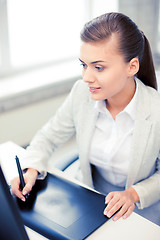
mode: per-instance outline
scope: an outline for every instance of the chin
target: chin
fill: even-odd
[[[104,98],[96,96],[96,95],[91,94],[90,96],[92,100],[99,101],[100,100],[104,100]]]

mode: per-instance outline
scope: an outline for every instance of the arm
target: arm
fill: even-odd
[[[137,207],[140,209],[142,209],[149,206],[153,204],[159,200],[160,200],[160,171],[158,174],[157,172],[147,179],[143,180],[143,181],[138,183],[135,185],[133,185],[133,187],[139,196],[140,200],[137,204],[136,202]]]
[[[24,201],[25,200],[24,195],[31,191],[32,188],[35,183],[36,179],[43,179],[46,175],[47,166],[47,162],[52,152],[70,138],[75,132],[75,128],[72,111],[73,111],[73,95],[74,89],[77,85],[76,83],[71,92],[65,101],[62,105],[58,110],[54,117],[50,119],[48,123],[40,130],[38,132],[35,136],[27,149],[25,154],[21,163],[22,169],[28,169],[24,175],[24,179],[26,184],[22,192],[19,188],[20,182],[19,177],[15,178],[11,181],[11,185],[13,194],[17,196]]]
[[[27,148],[25,156],[22,163],[22,167],[23,169],[28,168],[32,168],[37,169],[40,174],[39,174],[38,178],[43,178],[46,174],[47,165],[47,161],[50,157],[53,152],[64,143],[75,133],[75,129],[73,115],[72,113],[73,109],[73,100],[74,90],[77,84],[75,84],[71,92],[65,101],[55,114],[41,130],[40,129],[31,142],[29,147]]]
[[[135,203],[137,205],[139,209],[142,209],[151,205],[159,200],[160,200],[160,159],[158,158],[157,157],[156,164],[156,172],[149,177],[144,180],[140,182],[139,182],[128,189],[124,191],[120,192],[112,192],[108,194],[106,198],[106,202],[107,206],[104,211],[104,214],[110,217],[117,211],[119,212],[113,217],[113,221],[118,219],[122,216],[124,218],[128,217],[131,214],[135,207]]]

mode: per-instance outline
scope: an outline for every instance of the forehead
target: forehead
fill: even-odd
[[[100,42],[91,42],[85,43],[87,42],[82,42],[80,50],[80,56],[81,60],[90,62],[98,60],[110,60],[119,55],[121,55],[119,50],[118,37],[114,34],[112,34],[112,36],[110,38]]]

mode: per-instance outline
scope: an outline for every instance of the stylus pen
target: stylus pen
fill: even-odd
[[[25,183],[22,171],[20,164],[19,159],[16,154],[16,158],[15,156],[18,171],[20,180],[20,184],[23,190],[24,186],[25,188]],[[25,196],[26,200],[28,198],[28,194],[26,194]]]

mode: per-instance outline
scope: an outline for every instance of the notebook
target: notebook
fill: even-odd
[[[29,197],[25,203],[18,199],[17,198],[17,203],[22,217],[25,225],[31,228],[41,234],[47,238],[52,239],[57,239],[64,240],[62,239],[79,240],[84,239],[101,225],[107,221],[108,219],[103,213],[105,206],[105,196],[85,188],[58,176],[53,175],[48,173],[47,177],[43,180],[37,180],[37,181]]]

